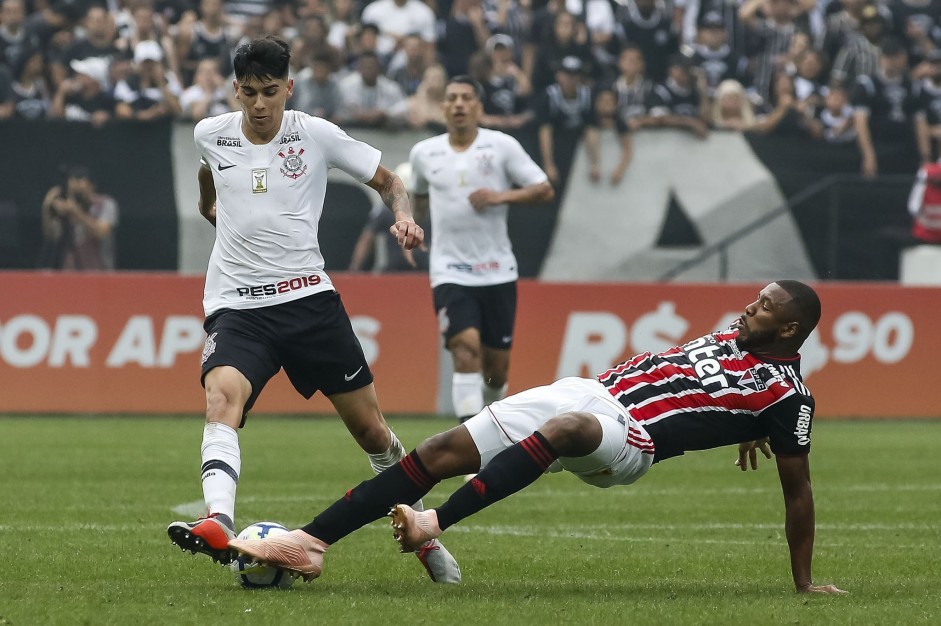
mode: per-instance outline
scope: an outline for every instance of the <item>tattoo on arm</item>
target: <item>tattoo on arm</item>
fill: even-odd
[[[399,213],[404,213],[411,218],[411,210],[409,202],[408,194],[401,179],[396,175],[391,175],[383,185],[380,194],[383,201],[386,206],[391,209],[394,215],[398,216]]]

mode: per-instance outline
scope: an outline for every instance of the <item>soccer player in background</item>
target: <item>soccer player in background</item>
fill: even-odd
[[[301,529],[269,539],[229,542],[232,548],[262,563],[289,570],[310,580],[320,575],[327,546],[391,510],[394,535],[404,552],[438,536],[450,526],[533,483],[545,472],[564,469],[591,485],[603,488],[634,483],[654,464],[690,451],[739,444],[738,466],[744,471],[748,462],[757,470],[757,448],[770,458],[767,442],[775,456],[785,503],[785,529],[795,587],[798,592],[844,593],[833,585],[814,585],[811,574],[815,521],[808,457],[815,404],[800,375],[798,350],[820,320],[821,304],[813,289],[797,281],[783,280],[767,285],[729,329],[707,335],[658,354],[642,353],[591,379],[567,377],[547,386],[527,390],[492,404],[464,424],[425,440],[399,464],[353,489]],[[457,490],[440,508],[421,512],[401,503],[419,499],[442,479],[477,471],[477,476]]]
[[[479,413],[486,405],[505,396],[516,309],[518,269],[507,231],[507,216],[510,204],[549,202],[555,194],[545,173],[536,165],[517,140],[501,132],[477,126],[482,113],[481,86],[469,76],[455,76],[447,84],[443,103],[448,132],[416,143],[410,154],[417,214],[430,210],[433,239],[430,252],[430,277],[439,327],[453,360],[452,397],[454,411],[461,422]]]
[[[297,391],[308,399],[318,390],[327,396],[377,473],[399,462],[406,453],[380,412],[372,375],[342,302],[326,273],[318,242],[318,224],[323,208],[328,169],[339,168],[377,191],[396,218],[389,231],[406,251],[422,245],[423,231],[413,220],[407,193],[400,179],[380,164],[380,151],[353,139],[331,122],[284,108],[294,86],[289,77],[289,45],[277,37],[267,37],[246,43],[236,51],[234,88],[242,110],[202,120],[195,128],[195,140],[201,156],[199,210],[216,228],[216,239],[209,262],[204,295],[206,341],[202,356],[202,381],[206,395],[206,422],[203,434],[201,478],[208,515],[194,522],[174,522],[167,528],[171,541],[183,549],[203,553],[222,563],[231,560],[228,541],[234,537],[235,498],[241,463],[237,432],[267,381],[283,368]],[[429,541],[415,552],[436,582],[460,582],[460,567],[439,541]]]

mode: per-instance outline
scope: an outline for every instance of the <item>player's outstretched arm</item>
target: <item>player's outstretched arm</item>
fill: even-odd
[[[753,470],[758,470],[757,452],[759,449],[768,460],[772,456],[769,445],[769,438],[766,438],[758,440],[739,443],[738,452],[738,458],[734,464],[740,468],[742,472],[747,471],[749,464]]]
[[[832,585],[813,585],[811,571],[815,526],[814,503],[809,470],[809,460],[807,455],[791,456],[775,455],[786,508],[785,531],[790,553],[791,567],[796,591],[810,593],[846,593]]]
[[[406,250],[411,250],[422,245],[424,240],[424,230],[416,224],[412,214],[407,191],[400,177],[380,164],[372,179],[366,184],[378,192],[384,203],[393,213],[396,221],[390,229],[391,234],[395,236],[400,246]]]
[[[201,164],[197,175],[200,195],[198,203],[198,209],[201,215],[214,226],[216,225],[216,191],[214,185],[211,168]]]

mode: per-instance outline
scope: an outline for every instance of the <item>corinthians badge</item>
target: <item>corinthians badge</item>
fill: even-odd
[[[286,152],[282,150],[278,154],[283,160],[280,171],[284,176],[292,179],[296,179],[305,174],[308,166],[302,161],[301,156],[305,151],[301,147],[296,153],[292,146]]]

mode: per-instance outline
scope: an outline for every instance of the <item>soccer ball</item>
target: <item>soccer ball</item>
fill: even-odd
[[[293,585],[294,577],[289,573],[283,570],[258,564],[245,555],[240,555],[231,562],[230,567],[232,574],[242,587],[251,589],[270,588],[288,589]],[[278,523],[265,521],[251,524],[239,533],[238,540],[253,540],[266,538],[290,532],[287,528]]]

